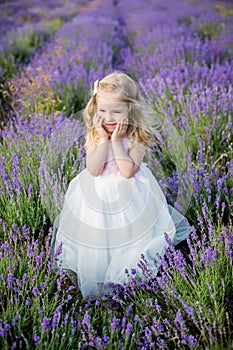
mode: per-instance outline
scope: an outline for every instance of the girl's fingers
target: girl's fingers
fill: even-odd
[[[124,117],[121,119],[121,129],[125,131],[127,127],[128,123],[128,118]]]
[[[125,117],[121,119],[121,126],[122,130],[124,130],[125,131],[127,127],[128,123],[128,118]]]
[[[102,126],[103,120],[101,116],[99,116],[96,114],[93,119],[93,124],[98,127]]]
[[[116,134],[117,134],[122,137],[126,133],[127,127],[127,126],[124,122],[123,124],[123,120],[121,120],[117,125],[115,130]]]

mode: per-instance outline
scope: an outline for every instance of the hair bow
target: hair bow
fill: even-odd
[[[94,88],[93,95],[97,94],[98,90],[98,88],[99,80],[97,79],[94,83]]]

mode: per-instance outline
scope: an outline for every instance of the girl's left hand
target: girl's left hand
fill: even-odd
[[[119,123],[117,125],[112,134],[111,139],[112,141],[123,138],[126,135],[128,127],[128,118],[126,117],[122,117],[124,118],[121,118]]]

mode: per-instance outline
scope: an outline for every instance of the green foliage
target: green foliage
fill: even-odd
[[[20,65],[28,64],[34,52],[40,48],[42,44],[50,38],[50,33],[43,31],[36,31],[31,30],[23,32],[23,35],[16,32],[14,36],[9,38],[9,42],[7,47],[1,52],[0,57],[0,67],[2,68],[3,74],[1,78],[2,84],[6,79],[10,78],[15,75]]]
[[[180,17],[178,20],[179,23],[184,23],[188,25],[191,25],[193,22],[192,18],[188,16],[184,17]]]
[[[1,11],[0,13],[0,17],[7,17],[12,15],[13,13],[13,8],[12,10],[10,9],[6,10],[8,11]],[[3,2],[4,4],[4,1]]]
[[[9,78],[13,76],[17,71],[17,66],[15,58],[12,52],[9,50],[10,51],[2,52],[0,55],[0,65],[2,72],[2,74],[0,78],[0,82],[4,82],[3,78],[9,77]]]
[[[197,29],[197,33],[201,40],[204,41],[207,39],[209,40],[218,39],[219,39],[221,33],[224,27],[224,23],[220,22],[218,23],[210,22],[208,23],[204,23],[199,25]]]
[[[41,30],[39,31],[30,30],[23,33],[23,36],[19,35],[14,36],[10,41],[11,45],[11,51],[13,55],[15,58],[17,64],[27,64],[29,61],[30,56],[31,52],[30,53],[31,49],[38,50],[43,42],[48,41],[49,37],[50,37],[50,33]]]
[[[226,8],[226,5],[216,4],[215,7],[220,14],[226,16],[233,16],[233,9],[232,7]]]
[[[83,109],[85,104],[85,99],[87,95],[86,91],[83,87],[83,82],[81,79],[78,84],[73,83],[68,86],[69,85],[56,86],[54,90],[55,98],[55,110],[60,111],[64,111],[66,112],[68,116],[74,113],[76,113]]]
[[[134,38],[141,33],[141,30],[140,29],[136,29],[132,31],[131,32],[131,33],[126,36],[125,39],[125,40],[127,44],[127,46],[131,48],[131,50],[134,50],[133,41]]]
[[[60,17],[56,17],[58,18],[55,18],[49,21],[45,21],[43,24],[43,28],[50,33],[53,34],[63,25],[63,21]]]

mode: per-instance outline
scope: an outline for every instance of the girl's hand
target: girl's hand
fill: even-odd
[[[128,118],[126,117],[122,117],[124,118],[121,118],[119,123],[117,125],[115,129],[112,134],[111,140],[115,140],[123,138],[125,135],[126,137],[128,126]]]
[[[106,139],[106,140],[108,139],[108,135],[106,131],[104,130],[103,125],[103,121],[104,121],[102,117],[96,114],[95,114],[93,118],[93,124],[98,133],[99,137],[102,139]]]

